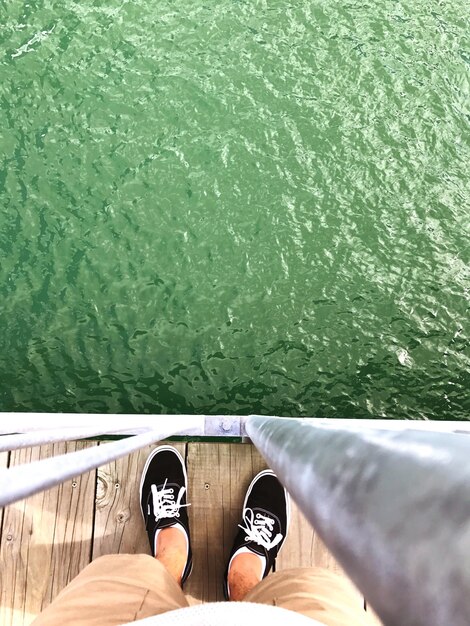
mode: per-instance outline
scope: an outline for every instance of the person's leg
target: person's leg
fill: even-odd
[[[186,499],[187,477],[183,459],[176,449],[169,446],[161,446],[151,453],[145,466],[140,485],[141,507],[153,557],[145,555],[112,555],[100,558],[89,565],[66,587],[53,602],[34,622],[34,626],[92,626],[112,626],[163,613],[170,610],[186,607],[188,603],[181,589],[182,584],[190,574],[192,562]]]
[[[116,626],[187,606],[187,601],[180,586],[158,559],[140,553],[139,555],[112,555],[100,557],[86,567],[33,622],[33,626],[111,626]]]
[[[228,587],[230,591],[230,600],[237,601],[242,601],[245,597],[263,578],[262,564],[257,555],[248,553],[241,553],[233,558],[228,574]]]
[[[265,470],[256,475],[248,488],[244,501],[242,513],[242,522],[239,526],[239,530],[235,538],[224,579],[224,587],[226,599],[241,601],[270,571],[286,537],[289,523],[290,510],[289,495],[271,470]]]
[[[184,584],[192,569],[192,554],[190,540],[190,533],[186,499],[187,485],[187,474],[184,460],[176,449],[171,446],[160,446],[153,451],[148,458],[142,474],[140,490],[141,508],[152,552],[162,563],[180,584]]]
[[[167,570],[181,587],[182,582],[182,574],[185,568],[187,560],[187,547],[185,539],[182,533],[178,529],[172,528],[166,528],[160,532],[156,540],[155,550],[156,550],[155,558],[164,565]]]
[[[361,596],[347,579],[324,569],[312,568],[289,570],[268,575],[286,538],[289,521],[289,501],[287,493],[272,472],[260,472],[251,483],[245,498],[240,529],[235,539],[225,577],[225,591],[227,599],[273,605],[292,610],[314,619],[328,626],[360,626],[374,623],[364,610]]]
[[[344,577],[322,568],[299,568],[291,570],[286,570],[272,574],[263,580],[244,597],[245,601],[277,606],[300,613],[328,626],[366,626],[375,624],[364,609],[362,597],[349,581]]]

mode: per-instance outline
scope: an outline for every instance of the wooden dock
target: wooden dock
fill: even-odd
[[[28,626],[39,612],[92,560],[102,555],[121,553],[149,553],[149,546],[140,511],[139,496],[140,474],[153,445],[50,490],[15,504],[0,512],[0,625],[5,626]],[[222,576],[240,517],[244,494],[253,476],[267,465],[251,444],[205,443],[176,443],[175,445],[187,460],[189,513],[191,522],[194,569],[184,588],[192,603],[223,600]],[[293,502],[289,536],[277,561],[277,570],[300,566],[321,566],[341,573],[341,569]],[[0,467],[12,466],[100,444],[96,442],[71,442],[27,449],[0,455]],[[363,604],[364,600],[358,591],[357,602]]]

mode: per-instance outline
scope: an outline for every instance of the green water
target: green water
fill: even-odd
[[[12,0],[0,3],[0,410],[37,411],[215,413],[450,419],[470,418],[469,298],[470,294],[470,83],[469,6],[466,0],[291,1],[221,0],[96,1]]]

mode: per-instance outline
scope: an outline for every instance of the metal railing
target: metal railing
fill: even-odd
[[[51,487],[80,474],[87,472],[115,459],[122,457],[143,447],[174,435],[200,432],[202,418],[198,416],[171,416],[171,419],[159,420],[145,416],[138,418],[131,416],[72,416],[74,426],[66,427],[64,416],[39,414],[40,420],[34,421],[29,417],[18,416],[7,425],[3,424],[0,429],[0,451],[19,449],[28,446],[57,442],[68,441],[105,434],[137,433],[127,438],[100,446],[33,462],[28,464],[0,470],[0,507]],[[11,434],[12,430],[22,434]]]
[[[0,507],[52,486],[155,442],[177,434],[188,436],[250,437],[326,544],[387,626],[468,626],[470,622],[470,439],[470,422],[434,422],[337,420],[280,418],[275,417],[106,415],[0,414],[0,451],[47,443],[72,440],[104,434],[124,434],[128,437],[106,444],[0,471]]]
[[[324,426],[293,419],[252,417],[245,426],[253,442],[283,483],[315,529],[387,626],[469,626],[470,620],[470,439],[466,436],[452,433],[412,430],[414,422],[405,430],[381,430],[369,428]]]

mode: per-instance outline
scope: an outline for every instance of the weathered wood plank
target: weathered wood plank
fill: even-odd
[[[1,453],[0,454],[0,468],[7,468],[9,463],[10,453],[8,452],[3,452]],[[3,523],[4,509],[0,507],[0,543],[1,541],[2,534],[3,528]]]
[[[249,484],[256,473],[267,466],[265,462],[253,446],[246,444],[227,444],[189,443],[187,457],[189,487],[191,535],[194,559],[194,570],[186,585],[186,591],[197,601],[208,601],[223,600],[223,591],[222,580],[228,557],[240,518],[244,495]]]
[[[156,446],[152,444],[134,453],[103,466],[98,469],[98,479],[92,559],[102,555],[124,553],[145,553],[150,554],[150,548],[141,513],[139,496],[141,475],[148,456]],[[177,448],[184,458],[187,444],[181,443],[172,444]]]
[[[310,567],[314,566],[329,569],[342,574],[342,569],[313,529],[294,501],[291,498],[291,521],[288,535],[281,552],[277,560],[276,567],[277,571],[297,567]]]
[[[91,472],[45,492],[40,493],[6,508],[4,514],[2,542],[0,548],[0,561],[2,565],[0,572],[0,623],[4,626],[28,626],[34,618],[89,561],[90,557],[96,472]],[[11,452],[11,466],[78,450],[95,444],[87,442],[69,442]]]
[[[276,571],[298,567],[319,567],[331,570],[341,575],[350,580],[333,556],[319,537],[293,500],[291,498],[291,519],[289,531],[287,538],[280,554],[276,562]],[[358,590],[356,595],[357,601],[360,606],[364,606],[364,601],[363,597]]]

